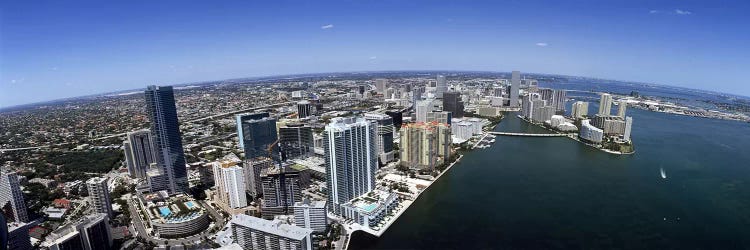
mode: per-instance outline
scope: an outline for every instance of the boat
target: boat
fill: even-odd
[[[667,179],[666,174],[663,168],[660,168],[660,172],[662,179],[666,179],[666,177]]]

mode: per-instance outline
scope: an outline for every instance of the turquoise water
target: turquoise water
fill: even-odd
[[[162,217],[165,217],[171,214],[171,210],[169,208],[165,207],[160,207],[158,208],[160,213]]]
[[[185,205],[190,209],[194,208],[195,206],[193,202],[191,201],[187,201],[189,202],[185,202]]]
[[[680,116],[632,109],[627,114],[634,117],[633,138],[637,154],[625,156],[607,154],[566,138],[498,137],[491,148],[470,152],[424,194],[378,239],[359,233],[353,236],[351,249],[472,249],[495,248],[547,249],[556,248],[697,249],[750,249],[750,124],[746,123]],[[545,132],[540,128],[524,123],[513,115],[508,115],[495,130],[518,132]],[[663,168],[668,178],[662,179],[659,171]]]
[[[370,212],[372,212],[376,207],[377,209],[378,204],[376,203],[368,203],[360,207],[361,208],[365,211],[369,213]]]

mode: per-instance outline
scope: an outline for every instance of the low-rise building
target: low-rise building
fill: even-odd
[[[235,215],[229,223],[233,242],[237,244],[243,249],[278,249],[301,250],[312,250],[311,229],[303,228],[297,226],[285,224],[280,221],[271,221],[255,217],[244,215]]]
[[[398,196],[393,193],[380,190],[373,190],[373,191],[354,199],[349,202],[342,205],[342,216],[353,220],[361,225],[371,227],[371,228],[375,227],[384,219],[387,214],[395,209],[399,203]]]

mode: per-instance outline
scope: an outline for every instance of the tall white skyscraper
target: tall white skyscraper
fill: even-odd
[[[97,213],[101,213],[106,214],[108,218],[114,218],[111,204],[110,195],[107,182],[109,180],[106,178],[99,177],[95,177],[90,179],[86,182],[87,188],[89,194],[89,198],[92,200],[94,209]]]
[[[588,115],[588,102],[578,101],[576,101],[572,106],[571,116],[577,119],[581,119]]]
[[[341,205],[374,189],[375,185],[375,172],[378,166],[377,162],[376,125],[362,118],[353,118],[333,118],[325,128],[324,135],[324,147],[325,151],[329,210],[336,214],[341,214]]]
[[[552,106],[558,111],[565,111],[566,107],[565,109],[566,92],[565,90],[557,89],[553,91],[553,95],[552,102],[548,104]]]
[[[623,101],[619,101],[618,110],[618,116],[624,119],[625,117],[627,105],[627,103]]]
[[[611,111],[612,98],[610,94],[604,93],[601,96],[600,101],[599,110],[598,114],[601,115],[605,116],[609,116]]]
[[[244,168],[237,166],[238,162],[232,161],[221,161],[212,163],[213,168],[215,184],[217,188],[217,196],[219,200],[230,208],[241,208],[247,206],[247,201],[245,193],[246,187],[246,182],[244,176]]]
[[[632,117],[629,117],[629,116],[625,118],[625,129],[624,133],[623,138],[625,141],[630,141],[631,139],[632,121],[633,123]]]
[[[376,88],[377,92],[381,94],[385,94],[387,83],[387,79],[376,79]]]
[[[4,212],[5,208],[10,208],[12,211],[12,217],[5,219],[7,220],[21,223],[22,222],[29,222],[26,205],[24,199],[20,186],[17,174],[13,172],[0,172],[0,207]]]
[[[438,75],[436,81],[436,89],[435,94],[436,98],[442,98],[444,93],[446,92],[448,88],[445,76],[441,75]]]
[[[511,84],[511,90],[509,94],[510,96],[510,107],[518,107],[518,100],[520,84],[520,71],[512,71]]]

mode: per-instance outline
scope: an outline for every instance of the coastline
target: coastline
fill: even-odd
[[[630,152],[624,153],[626,152],[614,151],[599,147],[598,146],[593,144],[587,143],[581,140],[576,136],[564,136],[566,137],[573,140],[583,144],[599,150],[610,154],[621,155],[631,155],[635,153],[636,151],[634,150]],[[519,115],[517,115],[518,118],[528,123],[544,129],[553,133],[562,134],[558,131],[552,130],[548,128],[537,123],[531,121],[526,118]]]

